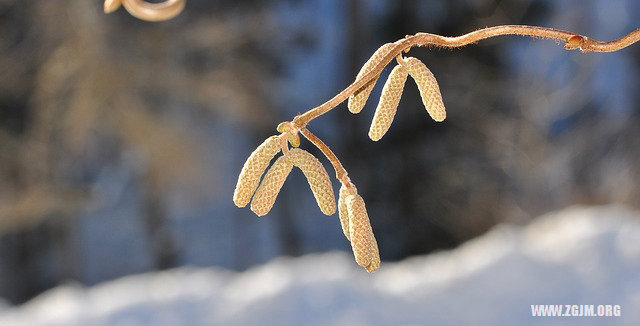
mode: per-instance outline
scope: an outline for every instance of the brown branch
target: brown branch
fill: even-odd
[[[419,33],[415,35],[406,37],[394,43],[396,45],[373,70],[355,81],[341,92],[328,101],[294,118],[293,122],[295,129],[302,129],[312,120],[328,112],[343,102],[350,96],[380,74],[392,59],[416,46],[431,46],[447,48],[457,48],[493,37],[505,35],[515,35],[536,37],[555,40],[564,43],[564,48],[568,50],[579,49],[583,52],[614,52],[640,41],[640,28],[616,40],[605,42],[599,41],[567,31],[535,26],[517,25],[503,25],[481,29],[458,37],[447,37],[426,33]]]
[[[564,43],[564,48],[568,50],[579,49],[584,52],[592,51],[597,52],[610,52],[619,50],[640,40],[640,28],[617,40],[609,42],[600,42],[565,31],[533,26],[506,25],[487,28],[479,30],[457,37],[446,37],[425,33],[408,36],[394,43],[389,53],[370,72],[359,78],[333,98],[321,105],[295,117],[292,122],[286,121],[279,124],[277,130],[281,133],[282,149],[285,154],[288,150],[287,139],[294,146],[299,146],[298,132],[316,146],[325,155],[332,165],[336,173],[336,177],[358,201],[360,207],[354,208],[352,204],[346,205],[347,212],[346,217],[342,210],[340,200],[338,206],[342,227],[345,228],[345,217],[349,221],[350,229],[355,225],[362,225],[362,221],[366,222],[368,226],[369,238],[363,242],[367,251],[363,253],[371,259],[366,261],[362,260],[362,239],[354,238],[355,232],[352,228],[351,237],[347,236],[352,243],[352,247],[356,261],[359,265],[363,266],[370,272],[375,271],[379,265],[379,255],[377,246],[370,227],[363,199],[358,195],[355,187],[351,182],[344,167],[336,156],[326,144],[307,129],[306,125],[312,120],[333,109],[380,74],[386,65],[395,58],[402,60],[400,55],[415,46],[431,46],[447,48],[456,48],[485,39],[502,35],[520,35],[551,39]],[[343,192],[341,187],[341,197]]]
[[[354,188],[348,176],[347,172],[337,157],[327,145],[321,140],[306,128],[299,129],[299,131],[302,135],[316,146],[327,158],[330,162],[334,168],[336,174],[336,178],[342,183],[346,185],[349,188]]]

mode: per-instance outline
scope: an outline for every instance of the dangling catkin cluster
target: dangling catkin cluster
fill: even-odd
[[[424,105],[431,118],[438,122],[442,121],[447,117],[442,97],[436,78],[428,68],[417,58],[410,57],[405,59],[398,59],[401,64],[395,67],[391,72],[383,88],[378,106],[374,115],[368,134],[371,140],[378,141],[384,136],[390,127],[396,114],[406,81],[409,74],[414,79],[418,87]],[[376,78],[349,97],[348,108],[353,113],[358,113],[362,110],[369,95],[377,80]],[[388,43],[379,48],[361,69],[357,77],[360,78],[373,69],[393,49],[393,43]]]
[[[290,158],[293,165],[301,169],[308,182],[320,209],[325,215],[333,215],[336,210],[336,206],[335,197],[329,176],[320,161],[311,154],[304,150],[295,147],[294,149],[290,150],[288,155]]]
[[[301,169],[308,182],[320,209],[325,215],[331,215],[335,213],[336,209],[335,197],[329,176],[320,161],[307,151],[297,148],[292,149],[277,159],[260,182],[260,178],[272,158],[280,149],[280,140],[276,135],[268,139],[253,152],[245,164],[240,175],[234,196],[234,201],[238,207],[244,207],[251,200],[251,209],[257,216],[264,216],[270,211],[287,177],[294,166]]]
[[[404,60],[404,64],[409,73],[416,83],[419,89],[423,103],[429,114],[435,121],[440,122],[446,118],[446,113],[440,90],[436,79],[432,72],[417,58],[409,57]]]
[[[363,108],[370,94],[374,87],[378,77],[376,77],[348,98],[348,107],[349,111],[355,114],[359,113]],[[365,63],[357,75],[357,79],[359,79],[376,68],[376,66],[383,60],[385,56],[389,54],[394,46],[393,42],[385,44],[375,51],[371,58]]]
[[[278,136],[271,136],[264,141],[260,146],[253,151],[245,163],[240,173],[234,193],[233,200],[238,207],[245,207],[249,202],[256,189],[265,170],[273,158],[281,149],[281,144]]]
[[[273,136],[264,141],[250,156],[241,171],[234,195],[234,201],[238,207],[244,207],[251,200],[251,210],[259,216],[264,216],[271,210],[286,179],[294,167],[300,168],[308,182],[320,209],[325,215],[333,215],[336,210],[336,203],[332,185],[329,176],[320,161],[308,152],[299,148],[300,142],[295,125],[291,122],[282,122],[277,129],[282,136]],[[408,75],[414,79],[419,89],[423,103],[429,114],[436,121],[442,121],[447,117],[437,81],[429,69],[417,58],[398,58],[399,65],[392,70],[383,88],[380,100],[369,131],[369,137],[376,142],[385,135],[394,119]],[[341,187],[337,207],[344,236],[350,241],[356,262],[370,272],[374,272],[380,267],[380,258],[377,242],[372,229],[364,201],[350,181],[344,181]],[[377,80],[376,77],[351,96],[348,103],[349,110],[353,113],[360,113]],[[388,43],[379,48],[365,64],[358,75],[358,79],[370,72],[387,56],[394,47],[394,43]],[[261,177],[272,159],[282,149],[284,154],[277,159],[260,182]],[[284,141],[285,137],[294,148],[289,149]],[[319,140],[320,146],[326,146]]]
[[[401,65],[397,65],[391,72],[383,88],[379,103],[374,116],[368,135],[374,141],[380,140],[388,130],[394,119],[408,74],[407,69]]]
[[[374,272],[380,267],[380,258],[377,243],[370,224],[364,201],[356,192],[355,194],[348,194],[344,200],[348,216],[349,226],[349,237],[356,262],[363,267],[369,272]]]

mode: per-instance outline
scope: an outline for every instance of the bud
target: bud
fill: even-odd
[[[290,134],[286,137],[288,137],[288,140],[292,147],[296,148],[300,146],[300,138],[298,133],[294,133],[296,134]]]

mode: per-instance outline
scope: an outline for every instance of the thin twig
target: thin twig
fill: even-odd
[[[502,35],[520,35],[551,39],[564,43],[564,48],[568,50],[579,49],[584,52],[610,52],[619,50],[640,40],[640,28],[617,40],[609,42],[599,42],[580,35],[565,31],[533,26],[506,25],[482,29],[457,37],[446,37],[425,33],[408,36],[392,44],[391,51],[369,72],[359,78],[333,98],[321,105],[295,117],[292,122],[286,121],[279,124],[277,130],[281,133],[282,149],[285,154],[288,150],[287,139],[293,140],[294,146],[299,145],[298,131],[325,155],[332,165],[336,173],[336,177],[358,201],[359,207],[354,209],[352,200],[347,202],[346,208],[340,208],[340,200],[347,200],[340,197],[338,207],[342,225],[345,230],[345,214],[342,209],[347,209],[346,217],[348,221],[351,236],[346,236],[352,243],[352,247],[357,263],[371,272],[376,270],[380,263],[378,249],[370,225],[362,197],[358,195],[355,187],[348,177],[347,172],[338,158],[326,144],[305,127],[312,120],[330,111],[379,75],[385,67],[396,57],[401,65],[403,61],[401,54],[416,46],[430,46],[448,48],[455,48],[467,45],[485,39]],[[358,240],[354,226],[363,224],[367,225],[369,240],[364,240],[366,250],[362,252],[363,244],[362,237]],[[366,261],[361,257],[370,257]]]
[[[400,54],[416,46],[431,46],[449,48],[455,48],[460,47],[493,37],[505,35],[513,35],[528,36],[555,40],[564,43],[564,48],[568,50],[579,49],[583,52],[614,52],[640,41],[640,28],[616,40],[605,42],[598,41],[572,32],[536,26],[516,25],[503,25],[481,29],[458,37],[447,37],[426,33],[419,33],[412,36],[408,36],[394,43],[394,47],[374,69],[357,80],[328,101],[294,118],[293,123],[296,129],[302,129],[312,120],[328,112],[343,102],[350,96],[380,74],[390,61]]]
[[[345,169],[338,158],[326,144],[306,128],[302,128],[299,130],[302,135],[317,147],[327,158],[330,162],[334,168],[336,174],[336,178],[342,183],[346,185],[349,188],[353,187],[351,182]]]

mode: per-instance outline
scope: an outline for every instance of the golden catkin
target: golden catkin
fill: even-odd
[[[346,202],[346,198],[349,194],[347,187],[343,184],[340,189],[339,194],[338,207],[339,217],[341,224],[342,229],[345,236],[350,241],[350,235],[349,218],[347,210]]]
[[[238,207],[245,207],[250,201],[252,196],[256,190],[260,181],[262,175],[272,159],[281,149],[281,144],[278,136],[271,136],[253,151],[245,163],[240,173],[234,193],[233,200]]]
[[[287,155],[283,155],[277,159],[267,172],[251,201],[251,209],[257,216],[264,216],[270,211],[287,177],[293,168],[293,164]]]
[[[348,98],[348,107],[349,111],[355,114],[359,113],[363,108],[370,94],[374,87],[378,77],[376,77]],[[383,60],[385,56],[389,54],[394,46],[393,42],[385,44],[375,51],[371,58],[365,63],[359,72],[356,79],[358,79],[375,69],[376,66]]]
[[[379,103],[374,116],[368,135],[374,141],[380,140],[388,130],[394,119],[408,74],[408,70],[401,65],[397,65],[391,72],[383,88]]]
[[[373,231],[370,226],[370,247],[372,251],[371,252],[371,260],[369,265],[364,268],[370,273],[374,272],[379,268],[381,263],[378,246],[376,239],[373,233]]]
[[[380,266],[380,261],[377,243],[373,234],[366,208],[364,201],[360,195],[356,194],[347,196],[346,201],[350,224],[350,235],[352,248],[356,262],[363,267],[369,272],[374,272]]]
[[[293,165],[301,169],[308,182],[320,209],[325,215],[331,215],[335,213],[336,207],[335,197],[329,176],[320,161],[311,154],[304,150],[299,148],[295,148],[290,150],[288,155],[290,158]]]
[[[409,73],[415,81],[419,89],[423,103],[429,114],[435,121],[440,122],[446,118],[446,113],[440,90],[436,79],[432,72],[417,58],[410,57],[405,59],[405,66]]]

